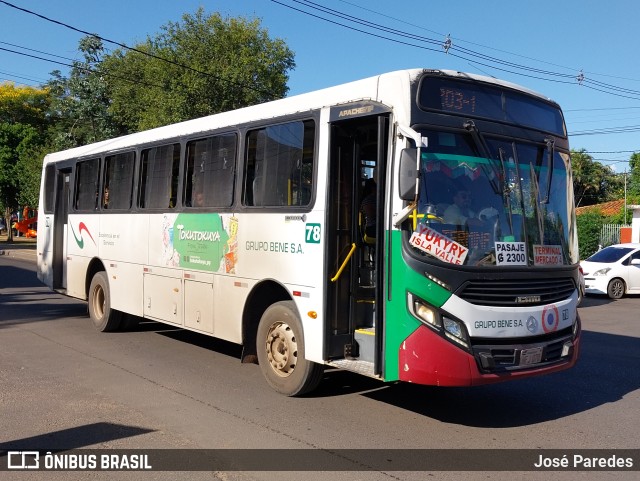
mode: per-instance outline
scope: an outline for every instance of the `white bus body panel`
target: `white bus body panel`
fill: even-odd
[[[53,289],[53,227],[55,224],[55,215],[45,215],[41,207],[38,214],[39,221],[38,224],[37,249],[37,277],[41,282],[51,289]]]

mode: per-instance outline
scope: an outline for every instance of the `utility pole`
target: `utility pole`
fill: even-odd
[[[626,227],[627,223],[627,170],[625,166],[624,179],[624,224]]]

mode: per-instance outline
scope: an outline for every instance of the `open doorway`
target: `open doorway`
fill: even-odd
[[[351,361],[368,363],[373,373],[381,373],[382,323],[381,311],[384,247],[384,195],[385,171],[388,147],[389,117],[387,113],[380,115],[372,115],[333,122],[331,126],[331,150],[327,212],[328,218],[328,257],[327,335],[326,356],[329,360],[345,359]]]

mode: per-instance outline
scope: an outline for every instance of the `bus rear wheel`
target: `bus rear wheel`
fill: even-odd
[[[316,388],[322,378],[323,366],[306,359],[304,353],[304,341],[302,325],[293,301],[281,301],[270,306],[261,317],[257,332],[257,354],[260,367],[269,385],[278,392],[290,396],[298,396],[309,392]]]
[[[109,332],[117,330],[120,326],[122,318],[122,313],[111,308],[111,304],[109,286],[107,275],[104,271],[99,271],[93,276],[89,290],[88,299],[88,308],[89,314],[94,326],[98,331],[105,332]]]

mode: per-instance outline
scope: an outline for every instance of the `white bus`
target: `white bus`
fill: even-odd
[[[241,344],[243,362],[258,362],[270,386],[287,395],[302,395],[317,386],[326,365],[365,374],[383,381],[403,381],[440,386],[470,386],[559,371],[575,365],[579,349],[578,284],[578,252],[567,132],[560,107],[550,99],[510,83],[458,72],[416,69],[389,73],[336,87],[176,124],[47,155],[44,161],[38,228],[38,277],[53,290],[88,302],[90,319],[99,331],[115,331],[142,317]]]

